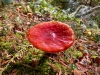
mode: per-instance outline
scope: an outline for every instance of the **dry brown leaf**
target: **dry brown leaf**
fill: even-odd
[[[100,47],[99,45],[97,52],[100,52]]]
[[[99,74],[100,75],[100,66],[99,68],[98,66],[97,71]]]
[[[100,75],[100,67],[95,67],[95,75]]]
[[[87,67],[79,63],[76,63],[77,68],[82,71],[83,74],[85,72],[88,71]]]
[[[5,28],[2,27],[0,27],[0,31],[1,31]]]
[[[98,57],[94,58],[92,58],[93,62],[98,64],[99,66],[100,64],[100,58]]]
[[[82,72],[80,70],[74,69],[73,71],[74,75],[82,75]]]
[[[85,66],[89,65],[91,62],[91,55],[87,54],[88,53],[83,53],[83,57],[80,59],[79,63]]]
[[[21,8],[23,7],[20,6],[15,9],[20,13],[21,12]]]
[[[32,18],[33,16],[33,14],[31,13],[27,13],[28,18]]]

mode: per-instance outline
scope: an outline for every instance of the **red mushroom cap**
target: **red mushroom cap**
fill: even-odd
[[[30,43],[35,47],[49,53],[54,53],[64,51],[70,47],[74,42],[74,33],[70,26],[69,26],[66,24],[61,22],[55,21],[52,21],[48,22],[43,22],[34,26],[28,30],[27,36]]]

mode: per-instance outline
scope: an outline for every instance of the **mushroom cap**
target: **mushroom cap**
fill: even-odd
[[[27,37],[30,43],[35,47],[46,52],[50,53],[54,53],[64,51],[70,47],[74,42],[74,33],[71,27],[64,23],[56,21],[51,21],[47,22],[43,22],[34,26],[28,30],[27,35]]]

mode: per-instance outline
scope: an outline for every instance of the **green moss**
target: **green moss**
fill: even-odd
[[[78,58],[83,56],[83,53],[79,51],[75,51],[73,54],[74,59],[75,58]]]
[[[0,50],[7,49],[11,49],[11,45],[14,43],[11,42],[0,42]]]

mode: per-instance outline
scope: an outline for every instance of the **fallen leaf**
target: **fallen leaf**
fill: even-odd
[[[76,63],[77,68],[82,71],[83,74],[85,72],[88,71],[87,67],[79,63]]]
[[[2,27],[0,27],[0,31],[1,31],[5,28]]]
[[[100,67],[95,67],[95,75],[100,75]]]
[[[91,62],[91,55],[87,54],[88,53],[83,53],[83,58],[82,56],[79,62],[81,64],[85,66],[89,65]]]
[[[28,18],[32,18],[33,16],[33,14],[31,13],[27,13]]]
[[[74,75],[82,75],[82,72],[80,70],[74,69],[73,71]]]
[[[100,75],[100,67],[97,67],[97,71],[99,75]]]

